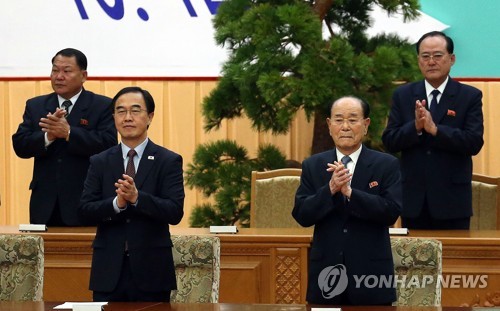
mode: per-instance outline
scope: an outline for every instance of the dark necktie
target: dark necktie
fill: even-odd
[[[430,106],[430,110],[433,120],[435,120],[437,112],[438,107],[438,103],[437,98],[440,93],[440,91],[436,89],[431,92],[431,93],[433,96]]]
[[[343,156],[341,160],[341,162],[347,170],[347,164],[353,160],[348,156]],[[344,202],[346,203],[348,202],[347,197],[344,197]]]
[[[126,174],[133,178],[135,178],[136,171],[133,159],[134,161],[134,156],[137,154],[135,150],[134,149],[130,149],[127,155],[128,155],[128,160],[126,168],[125,173]]]
[[[69,115],[69,108],[72,104],[73,103],[69,100],[65,100],[62,104],[62,106],[65,110],[66,112],[66,116]]]
[[[353,160],[348,156],[344,156],[343,158],[342,156],[341,162],[347,170],[347,164]]]
[[[135,169],[134,160],[134,156],[137,154],[135,150],[134,149],[130,149],[127,154],[128,156],[128,160],[125,172],[125,174],[133,178],[135,178],[136,171]],[[126,239],[125,244],[125,252],[128,252],[128,242]]]

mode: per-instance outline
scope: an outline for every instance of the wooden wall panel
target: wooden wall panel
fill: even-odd
[[[33,81],[25,81],[23,82],[15,82],[8,83],[8,100],[6,103],[7,113],[3,116],[7,118],[2,122],[7,128],[4,138],[8,149],[6,157],[8,167],[7,172],[6,180],[0,182],[6,184],[7,188],[5,195],[5,207],[2,202],[2,207],[6,209],[5,224],[18,223],[25,223],[29,222],[29,183],[31,179],[33,168],[33,159],[22,159],[16,156],[13,150],[11,135],[16,132],[19,124],[22,120],[26,100],[38,94],[41,88],[46,87],[46,83]]]
[[[192,162],[192,156],[194,152],[196,144],[196,107],[199,103],[196,102],[198,88],[197,83],[180,81],[182,82],[169,82],[167,86],[167,95],[164,100],[165,109],[166,115],[162,115],[165,128],[165,135],[164,146],[175,151],[183,156],[184,166],[185,171],[187,167],[187,164]],[[184,207],[185,214],[179,226],[189,226],[189,217],[191,209],[197,202],[197,198],[195,194],[195,190],[190,190],[187,186],[185,189],[186,195]],[[162,120],[158,118],[157,122]]]
[[[499,158],[500,152],[500,139],[499,135],[500,131],[500,86],[500,82],[491,82],[487,84],[487,92],[485,92],[483,102],[483,110],[485,117],[485,145],[482,151],[485,155],[480,154],[483,160],[483,164],[480,171],[487,175],[500,176],[500,162]]]
[[[0,219],[7,219],[6,199],[7,185],[7,176],[10,176],[10,166],[7,165],[8,159],[6,158],[10,156],[8,141],[8,125],[4,126],[0,126],[0,137],[3,137],[0,140]],[[8,107],[6,104],[8,95],[8,90],[6,82],[0,81],[0,121],[3,125],[7,121]],[[4,207],[2,209],[2,203]]]
[[[86,89],[112,97],[122,88],[131,85],[138,85],[150,91],[156,102],[155,116],[148,134],[153,141],[181,154],[184,159],[184,169],[191,161],[197,145],[221,139],[232,139],[247,148],[250,157],[254,157],[260,143],[271,143],[277,146],[286,154],[287,158],[301,161],[309,156],[312,139],[312,124],[307,121],[304,113],[300,112],[294,120],[289,133],[285,135],[273,135],[269,133],[259,133],[252,129],[250,121],[245,118],[227,121],[223,121],[219,129],[205,132],[201,107],[202,100],[216,85],[217,81],[132,80],[118,80],[90,80],[85,83]],[[28,188],[32,173],[33,159],[19,159],[12,150],[11,137],[21,121],[26,99],[53,91],[49,80],[36,80],[34,81],[0,81],[0,134],[2,138],[0,145],[0,194],[2,204],[0,208],[0,225],[13,225],[29,222],[29,212],[28,208],[30,192]],[[495,104],[500,100],[500,82],[480,82],[467,82],[484,92],[485,136],[485,145],[479,155],[474,158],[474,172],[488,175],[500,176],[500,159],[494,155],[500,154],[500,145],[494,143],[500,128],[500,106]],[[186,228],[192,206],[206,200],[198,191],[186,188],[185,217],[179,226]]]
[[[248,149],[250,157],[254,157],[259,143],[274,143],[290,158],[302,160],[308,155],[298,146],[304,144],[310,145],[312,130],[303,117],[294,122],[290,134],[274,136],[270,134],[258,133],[252,129],[248,120],[244,119],[228,121],[223,121],[219,129],[205,133],[201,108],[202,101],[216,85],[217,81],[172,81],[126,80],[89,80],[84,84],[87,90],[113,97],[123,87],[134,85],[140,86],[151,92],[156,102],[155,116],[149,131],[150,138],[155,142],[183,155],[185,169],[192,160],[192,155],[199,144],[220,139],[233,139]],[[0,135],[4,138],[0,144],[0,194],[2,201],[0,212],[0,224],[15,225],[29,222],[29,183],[32,175],[33,159],[21,159],[13,152],[11,137],[21,121],[26,100],[37,95],[46,94],[52,92],[50,80],[36,80],[34,81],[2,81],[0,85],[1,122]],[[207,200],[196,190],[186,188],[185,217],[179,226],[187,228],[190,212],[193,206]],[[293,137],[298,141],[291,141]]]
[[[476,173],[494,176],[500,176],[500,161],[496,155],[498,155],[500,151],[500,147],[498,143],[498,135],[500,128],[500,123],[498,122],[500,115],[500,106],[497,104],[500,99],[500,82],[467,82],[465,83],[480,89],[483,93],[483,104],[484,124],[485,130],[483,135],[485,143],[480,153],[473,158],[473,170]]]

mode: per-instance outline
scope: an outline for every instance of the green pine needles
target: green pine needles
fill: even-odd
[[[210,201],[194,207],[190,219],[190,226],[195,227],[208,227],[212,225],[237,225],[248,228],[250,213],[250,192],[251,174],[253,170],[261,171],[282,168],[286,165],[285,157],[279,149],[271,145],[264,145],[259,147],[255,158],[250,158],[246,149],[233,141],[227,140],[221,140],[214,142],[200,145],[195,152],[192,164],[188,164],[186,172],[186,183],[191,189],[195,188],[201,191]]]

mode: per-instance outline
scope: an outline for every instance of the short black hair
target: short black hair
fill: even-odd
[[[155,108],[155,104],[154,100],[152,96],[148,91],[136,86],[129,86],[131,87],[126,87],[120,90],[113,98],[111,104],[112,113],[114,113],[115,105],[118,98],[122,95],[128,93],[141,93],[143,96],[148,114],[154,112]]]
[[[446,40],[446,47],[447,51],[449,54],[453,54],[454,50],[454,44],[452,39],[442,32],[438,31],[432,31],[423,35],[418,41],[416,45],[417,56],[419,54],[420,46],[421,42],[425,39],[429,37],[441,36],[442,37]]]
[[[349,96],[344,96],[339,98],[332,103],[330,107],[330,112],[335,104],[342,99],[347,99],[349,98],[355,100],[359,102],[362,108],[363,114],[363,118],[365,119],[369,117],[370,113],[370,107],[368,103],[368,102],[363,99],[362,98],[351,95],[347,95]]]
[[[87,70],[87,59],[84,53],[76,49],[72,48],[64,48],[66,49],[61,50],[55,54],[51,61],[52,63],[53,64],[56,57],[59,55],[66,57],[75,57],[78,67],[82,70]]]

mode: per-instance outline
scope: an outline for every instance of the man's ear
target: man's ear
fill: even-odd
[[[86,82],[88,75],[87,70],[82,70],[82,83]]]
[[[451,54],[451,63],[453,66],[456,60],[455,54]]]
[[[148,126],[150,125],[152,121],[154,116],[154,112],[152,112],[148,114],[149,119],[147,124]]]

